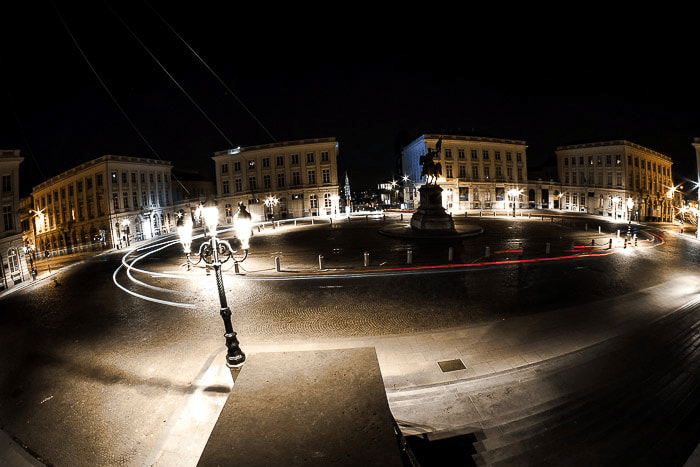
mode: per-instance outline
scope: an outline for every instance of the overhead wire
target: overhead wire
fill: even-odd
[[[200,112],[226,141],[233,148],[233,144],[229,139],[200,106],[195,101],[183,87],[150,50],[139,38],[131,28],[126,23],[120,15],[105,1],[104,3],[107,7],[117,18],[127,30],[163,71],[180,90]]]
[[[57,6],[52,2],[55,10],[62,24],[82,57],[110,98],[116,106],[122,115],[127,121],[153,154],[160,160],[163,160],[158,153],[152,146],[135,124],[118,101],[107,85],[101,77],[91,62],[78,42]],[[190,191],[180,182],[174,174],[170,175],[182,188],[189,196]]]
[[[166,20],[162,15],[152,7],[148,1],[144,0],[144,2],[151,10],[166,26],[208,70],[211,74],[226,90],[230,95],[234,97],[241,106],[255,121],[267,134],[271,138],[273,142],[278,142],[269,131],[243,102],[229,87],[209,65],[190,45]]]

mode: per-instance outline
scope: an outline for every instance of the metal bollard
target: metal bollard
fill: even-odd
[[[280,262],[280,260],[278,256],[276,256],[275,259],[275,263],[276,271],[279,272],[281,271]]]
[[[612,247],[612,239],[613,238],[609,239],[609,242],[608,249],[611,249]]]
[[[618,239],[620,236],[620,231],[619,229],[616,231],[616,235]]]
[[[595,239],[592,239],[591,245],[594,246],[595,246],[596,242],[595,244]]]
[[[601,231],[601,226],[599,226],[598,228],[598,232],[600,235]]]
[[[548,254],[550,253],[550,243],[548,242],[547,241],[545,249],[545,253]]]
[[[407,252],[407,264],[412,264],[413,258],[413,254],[412,249],[408,249]]]
[[[490,248],[491,247],[487,246],[485,248],[485,257],[488,258],[490,257]]]
[[[448,250],[448,261],[451,262],[453,261],[453,247],[449,247]]]
[[[369,252],[364,252],[364,257],[363,261],[364,267],[368,267],[369,263]]]
[[[319,264],[319,269],[322,270],[324,269],[324,257],[321,255],[320,254],[318,258]]]
[[[628,248],[627,247],[627,244],[628,240],[626,236],[625,238],[624,243],[624,249]]]

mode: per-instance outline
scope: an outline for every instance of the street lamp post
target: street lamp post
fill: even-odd
[[[617,206],[620,200],[620,197],[616,196],[615,196],[611,198],[611,200],[613,204],[613,218],[615,219],[617,218],[616,215]]]
[[[634,205],[634,200],[630,197],[629,196],[627,200],[628,216],[628,224],[627,237],[631,239],[631,217],[632,209]]]
[[[513,217],[516,217],[516,196],[520,195],[521,194],[523,190],[521,189],[514,188],[510,190],[507,193],[512,200],[513,206]]]
[[[228,241],[217,238],[216,231],[218,220],[218,209],[214,206],[207,207],[201,210],[204,218],[206,234],[210,237],[208,241],[202,243],[197,254],[199,258],[194,264],[190,260],[189,247],[191,243],[191,222],[183,221],[178,229],[183,247],[187,256],[188,270],[191,265],[195,265],[202,261],[214,269],[220,303],[220,314],[224,323],[227,352],[226,361],[228,367],[240,367],[245,361],[245,354],[241,349],[236,333],[233,329],[231,319],[231,311],[228,305],[224,287],[221,269],[222,264],[232,259],[238,273],[238,264],[248,258],[249,240],[252,230],[252,218],[241,201],[238,210],[234,218],[234,227],[244,253],[242,258],[238,259],[233,256],[237,251],[230,245]]]
[[[564,194],[563,192],[562,192],[557,195],[559,199],[559,209],[562,210],[562,201]]]
[[[272,196],[268,196],[265,200],[264,203],[270,210],[270,219],[272,222],[272,227],[275,228],[274,219],[274,206],[277,205],[278,201],[276,197]]]

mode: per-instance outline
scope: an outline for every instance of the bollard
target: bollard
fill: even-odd
[[[369,263],[369,252],[364,252],[364,257],[363,261],[364,267],[368,267]]]
[[[548,254],[550,253],[550,243],[548,242],[547,241],[545,249],[545,253]]]
[[[609,242],[608,249],[611,249],[612,247],[612,239],[613,238],[609,239]]]
[[[449,247],[448,250],[448,261],[451,262],[453,261],[453,247]]]
[[[588,229],[588,226],[586,222],[585,227],[585,231],[589,230]]]
[[[624,243],[624,249],[628,248],[627,247],[627,244],[628,240],[626,236],[625,238]]]
[[[407,264],[412,264],[413,258],[413,254],[412,249],[408,249],[407,252]]]
[[[598,232],[600,235],[601,231],[601,226],[599,226],[598,228]]]
[[[575,248],[575,244],[573,240],[570,245],[570,250],[572,250],[572,252]]]
[[[400,220],[403,221],[403,213],[401,213],[400,216]]]
[[[297,226],[297,220],[295,217],[294,222],[294,226]]]
[[[236,274],[240,274],[239,265],[239,263],[238,262],[234,262],[234,273]]]
[[[319,264],[319,269],[322,270],[324,269],[324,257],[321,255],[320,254],[318,258]]]
[[[616,232],[616,237],[619,238],[620,236],[620,232],[619,228]]]
[[[637,246],[637,240],[638,240],[636,235],[635,233],[634,240],[634,246]]]
[[[275,258],[275,263],[276,271],[279,272],[281,271],[280,263],[280,259],[277,255]]]
[[[491,247],[487,246],[485,248],[485,257],[488,258],[490,257],[490,248]]]
[[[594,246],[595,246],[595,239],[592,239],[591,245]]]
[[[311,225],[314,225],[314,219],[312,215],[311,220]]]
[[[531,212],[528,212],[528,219],[531,219]]]

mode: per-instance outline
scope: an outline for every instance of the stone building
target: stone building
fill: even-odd
[[[272,218],[277,219],[306,216],[329,215],[338,213],[339,187],[337,168],[338,144],[335,138],[320,138],[270,144],[219,151],[214,154],[217,200],[227,223],[231,223],[238,202],[244,202],[255,221]]]
[[[0,150],[0,176],[2,180],[2,185],[0,193],[0,204],[2,208],[2,220],[0,224],[0,290],[7,289],[31,277],[25,259],[25,246],[22,240],[22,233],[19,215],[20,210],[19,187],[19,166],[23,160],[19,150]]]
[[[620,140],[556,147],[557,165],[562,190],[555,194],[560,201],[560,209],[585,212],[619,219],[649,221],[671,221],[673,216],[672,195],[673,182],[672,173],[672,159],[667,156],[628,141]]]
[[[449,211],[508,209],[512,207],[514,202],[518,208],[533,207],[547,207],[549,202],[549,194],[545,193],[543,200],[542,190],[528,189],[526,145],[525,141],[468,136],[424,134],[405,147],[402,156],[402,167],[405,187],[404,198],[417,207],[419,203],[417,188],[426,181],[421,175],[420,157],[435,149],[440,140],[441,144],[439,159],[443,174],[436,181],[443,190],[443,206]]]
[[[35,214],[29,227],[33,229],[37,254],[68,254],[79,251],[126,247],[135,242],[173,231],[176,221],[169,208],[172,202],[171,163],[159,160],[111,155],[106,155],[75,167],[34,187],[32,194]]]

